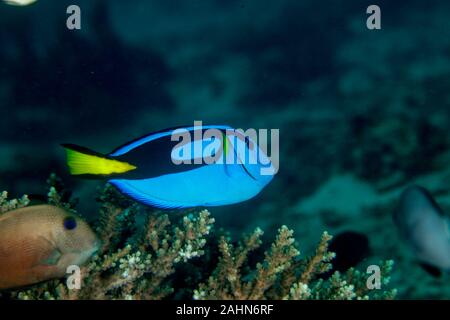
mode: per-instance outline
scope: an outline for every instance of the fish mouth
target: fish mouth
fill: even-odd
[[[81,255],[85,261],[86,260],[87,260],[99,252],[102,246],[102,242],[98,239],[96,239],[91,246],[87,249],[78,250],[77,253]]]

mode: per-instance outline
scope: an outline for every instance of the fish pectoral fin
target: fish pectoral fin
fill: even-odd
[[[62,253],[57,249],[56,249],[52,251],[49,256],[48,256],[43,260],[41,261],[41,265],[57,265],[62,255]]]
[[[58,262],[62,255],[61,251],[57,248],[55,244],[42,235],[33,240],[33,244],[39,244],[40,252],[38,258],[34,261],[36,261],[34,266],[55,266]]]
[[[442,276],[442,271],[438,268],[429,264],[421,262],[420,261],[420,266],[428,273],[434,277],[438,278]]]

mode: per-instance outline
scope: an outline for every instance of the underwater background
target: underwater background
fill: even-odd
[[[153,131],[201,120],[206,124],[226,124],[238,128],[280,129],[280,169],[272,182],[255,198],[239,204],[210,209],[217,226],[237,236],[260,227],[271,240],[282,224],[293,228],[304,252],[312,251],[324,230],[335,236],[350,230],[366,237],[370,248],[364,255],[363,265],[391,258],[395,261],[390,284],[398,290],[398,298],[450,299],[449,274],[436,278],[424,271],[398,236],[392,218],[399,195],[408,184],[417,183],[429,189],[446,212],[450,212],[450,90],[450,3],[446,1],[291,1],[258,0],[158,1],[131,0],[127,1],[40,1],[27,7],[0,6],[0,190],[8,190],[11,197],[41,193],[51,172],[61,177],[79,200],[78,211],[89,217],[98,211],[94,192],[105,183],[69,177],[61,143],[71,142],[106,153],[123,143]],[[382,30],[368,30],[366,8],[371,4],[379,4],[382,14]],[[72,4],[80,5],[82,15],[82,30],[68,30],[66,8]]]

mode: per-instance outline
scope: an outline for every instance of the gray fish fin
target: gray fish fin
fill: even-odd
[[[61,257],[62,255],[61,251],[57,248],[55,248],[55,245],[50,241],[46,238],[42,236],[38,237],[38,240],[44,242],[49,250],[46,250],[46,253],[42,259],[36,264],[39,265],[50,266],[57,265],[58,261]]]
[[[429,190],[423,187],[419,186],[417,186],[418,188],[422,190],[424,194],[436,211],[439,215],[443,217],[447,216],[446,214],[438,203],[435,198]]]
[[[438,278],[442,276],[442,271],[438,268],[429,264],[421,262],[420,261],[420,265],[426,272],[434,277]]]
[[[50,253],[50,255],[43,260],[41,262],[42,265],[57,265],[62,255],[62,254],[57,248]]]

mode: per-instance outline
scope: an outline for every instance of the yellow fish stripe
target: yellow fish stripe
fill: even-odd
[[[228,154],[229,145],[228,144],[228,138],[226,134],[223,134],[223,150],[226,157]]]
[[[72,175],[81,175],[85,174],[100,175],[108,175],[118,173],[124,173],[138,168],[126,162],[122,162],[117,160],[105,158],[100,156],[81,152],[67,147],[65,147],[67,159],[67,163],[69,170]]]

